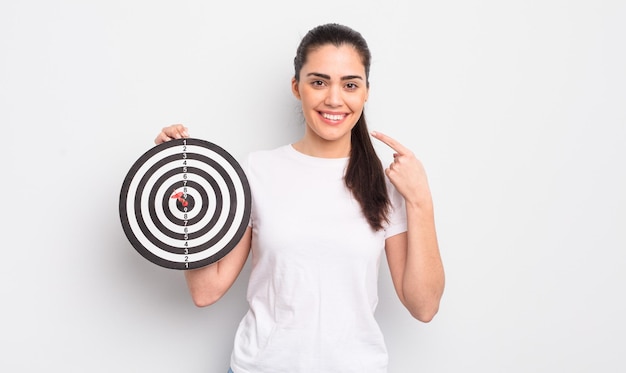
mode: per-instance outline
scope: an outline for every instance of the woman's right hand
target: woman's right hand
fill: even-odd
[[[164,127],[154,140],[155,144],[160,144],[170,140],[184,138],[189,137],[188,133],[188,129],[182,124],[175,124],[167,127]]]

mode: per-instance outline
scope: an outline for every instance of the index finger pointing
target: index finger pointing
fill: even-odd
[[[371,134],[373,137],[379,140],[387,145],[395,151],[400,154],[405,154],[409,152],[407,148],[404,147],[404,146],[394,139],[382,133],[374,131],[372,131]]]

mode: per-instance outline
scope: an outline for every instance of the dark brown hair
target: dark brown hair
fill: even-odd
[[[384,171],[381,162],[376,153],[369,135],[364,113],[362,113],[351,133],[351,147],[350,158],[344,179],[346,185],[360,205],[363,213],[369,224],[375,230],[381,230],[384,223],[388,221],[388,215],[390,203],[386,187]],[[299,81],[300,72],[307,59],[309,52],[324,45],[331,44],[336,46],[347,45],[353,46],[360,56],[365,69],[367,87],[369,87],[369,75],[371,60],[371,55],[368,45],[360,33],[346,26],[334,23],[330,23],[315,27],[308,32],[301,41],[294,59],[295,79]]]

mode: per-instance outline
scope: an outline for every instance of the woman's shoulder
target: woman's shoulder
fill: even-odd
[[[249,152],[245,160],[245,162],[248,168],[252,167],[256,168],[257,167],[269,166],[277,164],[282,158],[283,160],[288,150],[288,145],[283,145],[278,147],[270,149],[266,149],[256,150]]]
[[[267,155],[274,154],[280,152],[284,152],[286,148],[287,148],[291,145],[289,144],[283,144],[285,145],[280,145],[272,148],[260,149],[254,150],[249,153],[249,155]]]
[[[251,151],[248,155],[248,159],[259,160],[264,160],[273,159],[284,156],[284,155],[287,150],[288,145],[284,145],[270,149],[263,149]]]

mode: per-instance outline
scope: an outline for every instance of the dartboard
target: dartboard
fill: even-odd
[[[124,179],[119,198],[119,213],[125,235],[137,252],[150,261],[165,268],[184,270],[198,268],[217,262],[232,250],[242,237],[249,223],[251,204],[250,188],[246,176],[238,162],[224,149],[210,142],[193,138],[187,138],[168,141],[155,146],[142,155],[132,166]]]

